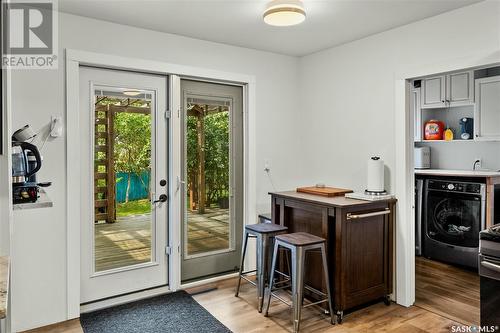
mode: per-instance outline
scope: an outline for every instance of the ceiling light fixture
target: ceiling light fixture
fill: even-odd
[[[123,91],[123,94],[129,96],[137,96],[141,94],[141,91],[136,89],[128,89]]]
[[[299,0],[272,0],[268,5],[263,15],[264,22],[270,25],[277,26],[290,26],[299,24],[303,22],[306,17],[306,13],[303,6],[302,2]]]

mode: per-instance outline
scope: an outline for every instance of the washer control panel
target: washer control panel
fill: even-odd
[[[428,189],[437,190],[441,190],[453,192],[466,193],[470,193],[481,194],[481,188],[483,184],[477,183],[472,183],[460,182],[440,180],[428,180]]]

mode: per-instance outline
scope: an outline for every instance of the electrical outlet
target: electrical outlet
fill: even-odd
[[[479,157],[474,160],[474,165],[473,169],[475,170],[483,168],[482,167],[482,159],[483,158]]]

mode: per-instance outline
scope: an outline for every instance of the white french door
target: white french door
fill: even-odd
[[[74,112],[79,112],[81,172],[81,304],[168,284],[168,258],[165,251],[168,238],[168,186],[168,121],[166,117],[168,76],[86,67],[80,66],[80,109]]]

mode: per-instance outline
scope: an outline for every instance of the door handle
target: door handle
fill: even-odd
[[[153,201],[153,204],[160,202],[166,202],[168,200],[168,196],[165,194],[161,194],[158,199]]]

